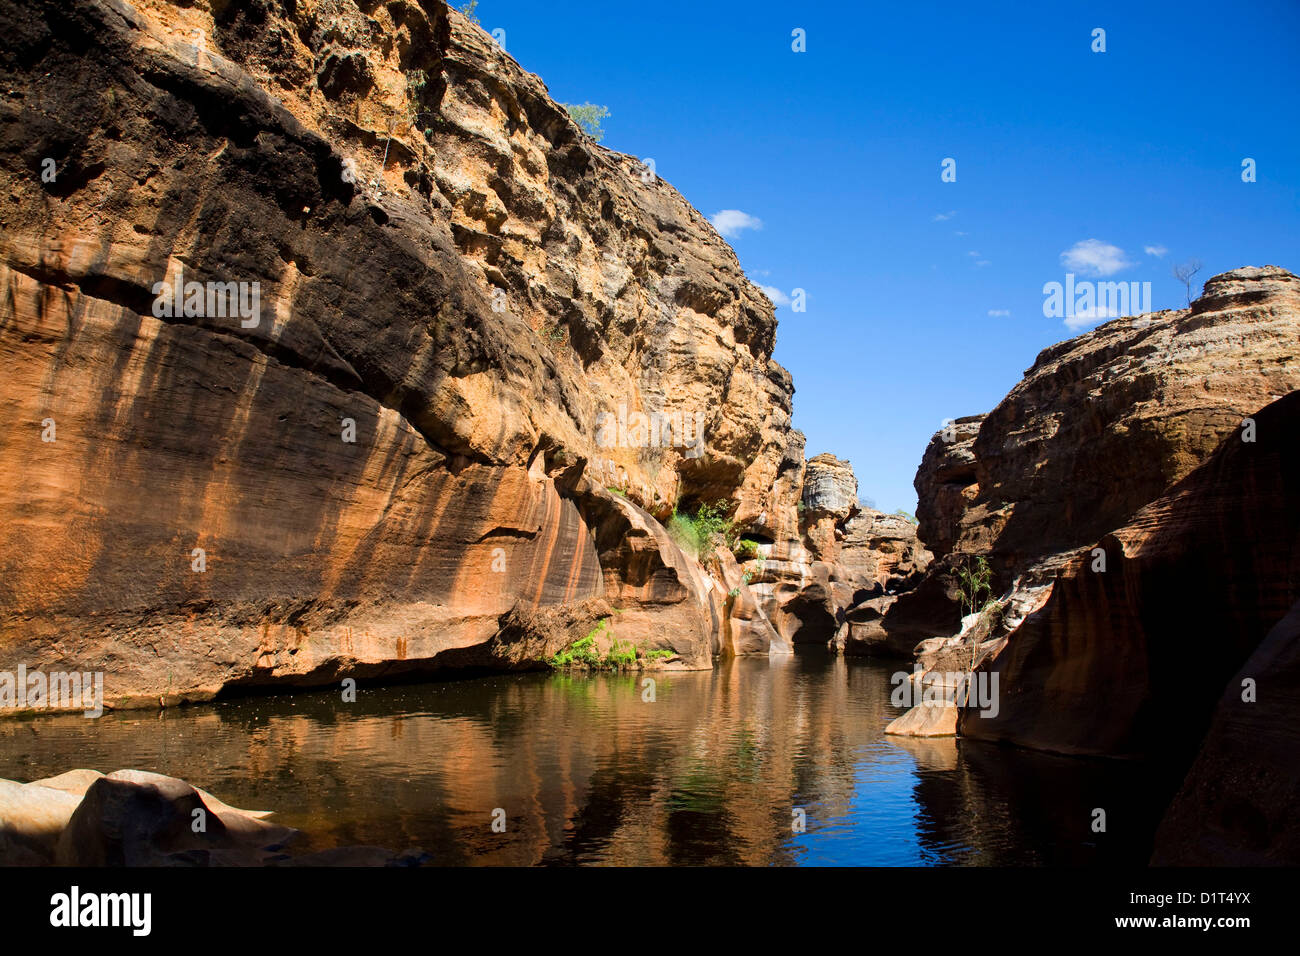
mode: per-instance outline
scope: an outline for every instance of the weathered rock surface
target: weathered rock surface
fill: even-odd
[[[977,415],[957,419],[947,423],[932,438],[925,451],[914,482],[918,495],[917,517],[919,524],[917,534],[936,558],[942,558],[952,551],[959,535],[961,518],[979,493],[974,444],[985,415]]]
[[[275,858],[297,831],[265,821],[268,811],[243,811],[177,779],[154,773],[126,770],[107,775],[91,770],[73,770],[56,777],[24,784],[0,779],[0,865],[154,865],[263,864]]]
[[[0,779],[0,866],[28,866],[48,864],[52,861],[61,835],[80,802],[80,797],[64,790],[41,785],[37,782],[25,784]]]
[[[845,520],[860,509],[858,498],[858,484],[850,463],[839,459],[828,453],[822,453],[806,461],[801,499],[806,513],[811,517],[822,515],[834,517],[841,521]]]
[[[723,595],[657,526],[673,505],[732,500],[739,525],[773,541],[797,535],[803,437],[790,429],[791,377],[770,359],[776,331],[771,306],[703,216],[634,159],[599,147],[487,35],[441,3],[234,5],[18,0],[0,9],[0,114],[0,359],[7,371],[0,407],[13,426],[0,439],[0,609],[0,664],[104,672],[110,706],[208,698],[225,688],[271,683],[312,684],[457,667],[479,658],[509,612],[604,600],[619,612],[625,638],[647,647],[671,646],[686,666],[705,667],[722,645]],[[208,304],[166,315],[157,297],[180,273],[187,282],[255,284],[261,311],[247,320]],[[632,412],[659,414],[668,431],[615,426]],[[42,181],[48,157],[58,176]]]
[[[853,655],[896,657],[911,657],[918,644],[934,636],[954,634],[960,626],[961,614],[957,581],[952,575],[950,562],[945,558],[930,564],[927,572],[912,589],[897,595],[870,597],[853,605],[845,614],[849,625],[844,642],[844,652]]]
[[[932,556],[919,540],[917,526],[902,516],[864,508],[859,513],[848,519],[844,526],[844,538],[840,544],[837,562],[846,578],[861,583],[871,592],[901,592],[915,587],[932,560]]]
[[[1202,462],[1250,413],[1300,386],[1297,333],[1300,322],[1300,279],[1278,267],[1241,268],[1211,278],[1193,308],[1113,320],[1092,331],[1044,350],[1011,393],[989,415],[956,420],[933,438],[917,476],[919,537],[938,556],[923,583],[893,604],[870,638],[878,645],[901,649],[910,641],[954,633],[959,625],[958,590],[954,572],[971,556],[984,555],[992,566],[994,593],[1003,593],[1018,580],[1023,587],[1042,585],[1075,552],[1122,525]]]
[[[176,778],[149,772],[126,770],[104,776],[90,785],[59,838],[54,862],[66,866],[223,865],[263,865],[296,836],[298,832],[224,805],[210,807],[196,789]]]
[[[917,540],[915,525],[899,515],[887,515],[859,504],[857,481],[850,463],[822,453],[803,464],[802,493],[798,527],[763,549],[763,560],[745,563],[760,608],[781,637],[792,644],[817,644],[843,650],[850,641],[847,609],[870,599],[915,585],[931,558]]]
[[[941,700],[931,703],[919,703],[887,725],[884,732],[891,735],[922,738],[955,736],[959,711],[958,705],[950,700]]]
[[[985,713],[966,707],[956,723],[960,735],[1073,754],[1144,755],[1156,762],[1171,796],[1199,748],[1201,753],[1160,830],[1154,862],[1181,863],[1293,862],[1300,858],[1290,814],[1300,783],[1291,771],[1297,739],[1286,718],[1297,698],[1293,622],[1278,624],[1300,594],[1300,279],[1272,266],[1240,269],[1214,277],[1190,309],[1116,320],[1043,352],[1020,385],[988,416],[960,420],[932,440],[918,475],[920,534],[937,556],[919,586],[891,601],[867,601],[848,612],[851,633],[874,649],[901,649],[913,639],[922,671],[941,671],[973,658],[977,673],[999,677],[998,707]],[[978,556],[992,566],[998,630],[977,637],[960,627],[956,571]],[[1241,700],[1246,676],[1270,687],[1268,706]],[[926,714],[917,712],[895,730],[924,732]]]
[[[977,493],[959,519],[952,550],[986,554],[1004,580],[1045,556],[1081,547],[1120,525],[1200,464],[1247,415],[1300,386],[1297,339],[1300,322],[1300,278],[1271,266],[1239,269],[1210,278],[1192,308],[1114,320],[1043,351],[1025,377],[981,423],[972,445]],[[918,491],[937,479],[919,475]],[[927,522],[922,518],[921,537],[926,542]]]

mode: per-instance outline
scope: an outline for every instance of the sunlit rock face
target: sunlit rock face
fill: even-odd
[[[1070,556],[1126,522],[1197,467],[1249,414],[1300,386],[1300,279],[1279,267],[1245,267],[1211,278],[1191,308],[1112,320],[1087,333],[1044,350],[1024,378],[992,412],[951,422],[933,438],[917,475],[919,536],[937,557],[925,583],[893,604],[881,620],[879,638],[899,648],[927,637],[954,634],[959,626],[957,570],[975,556],[985,556],[992,567],[994,592],[1003,593],[1015,583],[1034,588],[1049,580]]]
[[[773,541],[798,525],[803,437],[790,429],[792,380],[770,357],[776,332],[772,308],[707,221],[639,160],[598,147],[487,34],[441,3],[181,4],[18,0],[0,9],[3,135],[0,139],[0,356],[7,427],[0,438],[0,645],[2,662],[107,672],[110,703],[203,698],[233,685],[311,683],[458,666],[492,638],[509,610],[606,599],[622,638],[673,652],[679,666],[706,667],[721,644],[723,601],[714,582],[658,526],[674,506],[729,500],[742,527]]]

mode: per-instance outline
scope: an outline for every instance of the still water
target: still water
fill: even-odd
[[[275,821],[304,830],[296,850],[348,845],[422,848],[445,865],[947,865],[1075,865],[1145,863],[1156,818],[1146,769],[1138,765],[1054,757],[968,741],[886,737],[882,728],[902,711],[890,705],[890,675],[901,666],[801,654],[792,660],[722,660],[713,672],[579,675],[524,674],[360,690],[357,703],[343,703],[338,692],[247,698],[165,711],[108,713],[97,721],[72,716],[0,721],[0,777],[25,781],[75,768],[152,770],[183,778],[238,807],[276,810]],[[648,675],[656,680],[655,701],[644,702],[641,681]],[[506,832],[491,829],[495,809],[505,810]],[[1098,808],[1106,812],[1106,833],[1092,832]],[[795,833],[796,809],[802,810],[806,829]]]

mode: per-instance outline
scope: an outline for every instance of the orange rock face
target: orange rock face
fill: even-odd
[[[4,125],[23,134],[0,141],[0,359],[7,371],[0,401],[10,423],[0,441],[0,665],[104,671],[110,704],[207,697],[226,687],[273,682],[310,684],[470,665],[510,612],[606,600],[620,638],[673,653],[678,666],[705,667],[722,647],[725,594],[657,523],[674,507],[729,499],[742,526],[767,534],[795,526],[803,450],[790,428],[791,378],[772,361],[773,309],[705,219],[638,160],[599,148],[485,33],[441,4],[339,5],[329,18],[315,3],[261,15],[244,8],[85,0],[55,5],[20,0],[0,12]],[[664,427],[603,429],[633,412]]]

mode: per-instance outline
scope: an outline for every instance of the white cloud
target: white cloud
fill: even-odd
[[[744,230],[749,229],[758,230],[762,228],[761,220],[739,210],[729,209],[720,211],[710,217],[710,221],[721,235],[730,238],[736,237]]]
[[[976,267],[981,267],[986,266],[990,264],[990,260],[980,260],[975,263]]]
[[[758,286],[776,306],[788,306],[792,300],[782,291],[776,287],[765,285]]]
[[[1144,250],[1145,254],[1159,258],[1161,258],[1168,252],[1167,248],[1161,245],[1155,244],[1153,245],[1145,245]]]
[[[951,212],[936,214],[931,221],[938,222],[946,221],[956,216],[956,211],[949,211]]]
[[[1069,330],[1074,331],[1094,326],[1110,319],[1119,317],[1119,311],[1111,309],[1099,309],[1093,308],[1082,310],[1064,319],[1064,323]]]
[[[987,311],[988,317],[1009,317],[1011,314],[1010,310],[1002,309],[992,309]]]
[[[1123,250],[1116,246],[1096,239],[1086,239],[1060,254],[1060,261],[1068,269],[1088,275],[1108,276],[1131,266],[1125,259]]]
[[[963,231],[954,231],[953,236],[964,237],[968,234]]]

